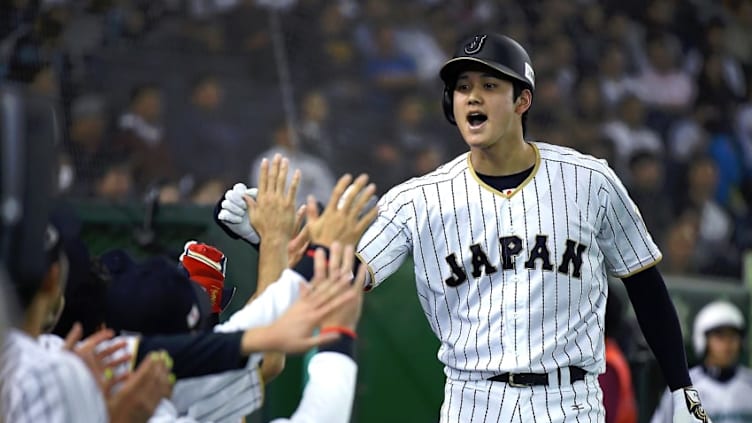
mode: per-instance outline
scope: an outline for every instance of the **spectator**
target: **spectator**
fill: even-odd
[[[67,156],[72,159],[74,184],[72,194],[78,197],[94,196],[96,175],[101,174],[102,170],[110,158],[107,149],[111,147],[107,138],[109,121],[105,101],[101,96],[94,94],[87,94],[77,98],[72,102],[71,113],[71,123],[69,133],[69,142],[66,149]]]
[[[623,98],[631,92],[632,88],[632,83],[627,71],[625,54],[622,48],[617,44],[612,44],[605,49],[603,56],[600,58],[599,67],[599,76],[601,93],[607,110],[611,111],[615,110]]]
[[[152,186],[163,182],[174,175],[172,159],[165,141],[162,120],[162,92],[158,86],[150,84],[137,85],[132,90],[128,107],[118,119],[118,130],[113,143],[118,154],[126,156],[131,162],[133,167],[134,185],[136,192],[143,193]]]
[[[672,219],[672,205],[669,197],[666,192],[664,183],[665,171],[664,162],[660,156],[648,151],[637,151],[632,156],[629,162],[631,181],[628,187],[630,196],[642,212],[643,218],[648,229],[658,240],[662,240],[664,234]]]
[[[628,162],[635,151],[644,150],[660,155],[663,151],[663,144],[658,133],[645,124],[645,111],[642,103],[637,97],[627,96],[621,102],[617,116],[609,122],[605,123],[602,129],[604,134],[614,146],[615,158],[615,169],[628,183],[630,176],[628,170]]]
[[[274,157],[277,153],[289,158],[291,169],[299,169],[301,173],[300,187],[297,192],[296,204],[304,204],[307,196],[312,194],[318,201],[323,201],[329,197],[335,181],[333,174],[325,162],[313,156],[299,150],[292,138],[293,134],[288,126],[283,123],[274,128],[272,147],[258,156],[251,165],[249,179],[252,186],[258,186],[258,177],[262,159]]]
[[[174,137],[170,137],[175,161],[179,164],[182,175],[190,175],[196,184],[200,184],[211,178],[221,178],[225,185],[244,173],[243,166],[239,159],[241,148],[241,134],[238,128],[226,119],[223,108],[224,100],[224,89],[218,77],[210,72],[196,77],[190,85],[190,97],[187,108],[182,112],[179,120],[175,122]],[[208,156],[214,159],[207,160]]]
[[[300,121],[300,132],[301,150],[307,153],[314,155],[331,164],[337,163],[339,158],[335,136],[331,119],[329,100],[320,90],[311,90],[303,97],[301,110],[302,114]]]

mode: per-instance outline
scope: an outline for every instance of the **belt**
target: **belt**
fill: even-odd
[[[549,385],[549,375],[545,373],[541,374],[535,373],[503,373],[505,374],[498,375],[488,378],[489,381],[503,382],[508,384],[513,387],[526,387],[542,385],[546,386]],[[584,379],[587,372],[581,368],[573,366],[569,366],[570,380],[570,384]],[[560,381],[561,379],[561,369],[557,369],[557,374]]]

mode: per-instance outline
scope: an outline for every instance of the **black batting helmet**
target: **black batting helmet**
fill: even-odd
[[[444,83],[443,104],[444,114],[451,124],[456,124],[453,114],[453,97],[452,92],[460,73],[469,69],[480,68],[490,70],[501,78],[508,79],[520,84],[532,92],[535,87],[535,75],[529,55],[521,45],[510,37],[498,34],[480,34],[464,40],[459,43],[453,57],[444,64],[440,71],[440,76]]]

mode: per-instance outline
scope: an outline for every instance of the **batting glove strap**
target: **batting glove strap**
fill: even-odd
[[[673,423],[710,423],[711,420],[702,406],[698,391],[691,386],[672,391],[673,411]]]

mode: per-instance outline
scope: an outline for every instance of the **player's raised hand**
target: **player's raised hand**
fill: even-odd
[[[378,210],[374,201],[376,189],[374,183],[368,184],[369,178],[365,173],[361,175],[353,181],[351,175],[347,174],[340,178],[335,186],[328,204],[320,215],[314,199],[309,196],[307,207],[307,223],[312,243],[329,246],[336,240],[344,244],[351,244],[355,245],[365,231],[377,216]]]
[[[339,308],[345,306],[352,308],[352,301],[358,301],[359,291],[352,289],[352,268],[354,252],[352,245],[342,249],[342,245],[336,242],[330,247],[329,262],[323,249],[318,249],[314,255],[314,275],[309,284],[301,283],[299,298],[271,325],[246,331],[242,339],[243,352],[247,354],[256,351],[292,353],[299,353],[321,344],[335,340],[339,334],[313,335],[313,330],[321,325],[324,318]],[[346,260],[342,257],[351,257]]]
[[[255,188],[248,188],[244,183],[236,183],[231,190],[226,191],[223,199],[220,204],[220,210],[216,218],[237,236],[253,244],[257,244],[261,241],[259,235],[251,225],[248,208],[245,197],[255,198],[258,190]]]
[[[295,229],[296,221],[296,206],[295,201],[298,187],[300,183],[301,175],[299,170],[294,171],[290,185],[287,184],[290,161],[277,153],[270,162],[264,158],[260,166],[258,191],[255,199],[244,197],[249,211],[251,225],[263,240],[272,236],[281,237],[285,243],[289,241]]]

